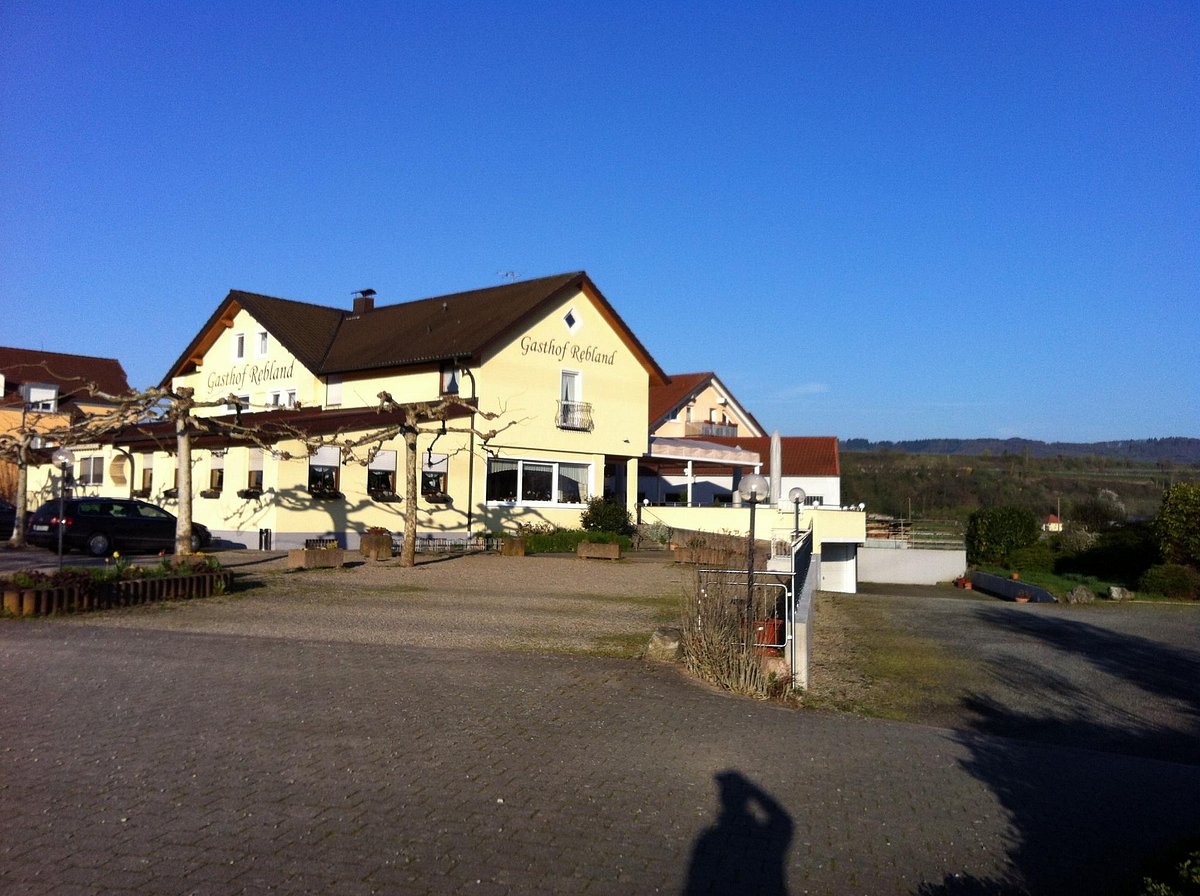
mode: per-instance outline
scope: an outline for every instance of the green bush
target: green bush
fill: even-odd
[[[985,508],[972,513],[968,521],[965,539],[968,563],[996,563],[1009,564],[1009,557],[1014,551],[1036,544],[1041,534],[1041,526],[1036,514],[1028,509],[1011,505]]]
[[[632,540],[627,536],[612,532],[558,529],[552,532],[539,532],[524,535],[526,554],[549,553],[575,553],[580,543],[585,540],[594,543],[619,543],[624,551],[632,550]]]
[[[1035,544],[1012,551],[1008,558],[1009,564],[1015,569],[1023,573],[1032,571],[1045,572],[1054,572],[1055,556],[1050,543],[1041,539]]]
[[[1106,530],[1099,534],[1091,546],[1074,554],[1063,553],[1055,562],[1055,572],[1062,574],[1075,574],[1092,575],[1133,588],[1137,587],[1140,577],[1154,564],[1162,562],[1152,528],[1146,523],[1132,523]]]
[[[1144,573],[1138,583],[1138,590],[1147,593],[1158,594],[1177,599],[1200,600],[1200,573],[1191,567],[1180,564],[1162,564],[1152,567]]]
[[[634,531],[633,520],[623,504],[604,497],[596,497],[589,500],[587,508],[581,515],[581,525],[584,530],[611,532],[630,536]]]

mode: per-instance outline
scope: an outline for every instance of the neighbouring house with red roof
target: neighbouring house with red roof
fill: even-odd
[[[93,390],[110,395],[121,395],[131,392],[123,366],[115,359],[0,346],[0,437],[10,441],[13,452],[17,451],[24,435],[27,448],[36,451],[44,449],[42,434],[62,427],[71,421],[109,410],[115,406],[115,402],[93,394]],[[0,460],[0,494],[15,503],[18,465],[10,459]],[[80,460],[74,478],[90,481],[103,478],[108,472],[103,465]],[[35,463],[43,459],[40,454],[29,459]]]
[[[770,478],[770,437],[758,421],[712,371],[669,375],[666,383],[650,387],[650,450],[639,469],[639,496],[650,503],[680,506],[708,506],[737,503],[736,487],[743,473],[758,472]],[[794,486],[805,490],[807,506],[838,506],[841,502],[838,438],[830,436],[782,436],[781,443],[781,496],[786,496]]]

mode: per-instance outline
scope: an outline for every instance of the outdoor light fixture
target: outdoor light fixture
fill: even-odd
[[[68,448],[64,446],[57,449],[52,456],[52,460],[60,469],[59,505],[58,524],[58,565],[60,572],[63,567],[63,539],[65,524],[65,492],[67,483],[75,458],[74,453]]]
[[[755,473],[743,477],[738,488],[738,492],[743,501],[748,502],[750,507],[750,521],[747,552],[747,591],[744,621],[747,653],[751,651],[753,646],[752,606],[754,582],[755,544],[755,512],[757,503],[768,501],[770,485],[766,478],[759,474]]]
[[[794,534],[799,533],[799,508],[806,498],[806,493],[801,487],[793,487],[788,494],[788,498],[794,503],[794,526],[793,530]]]

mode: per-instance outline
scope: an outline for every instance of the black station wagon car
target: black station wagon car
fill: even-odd
[[[63,503],[63,548],[83,550],[94,556],[104,556],[115,550],[134,552],[174,551],[177,517],[156,506],[140,500],[96,497],[66,499]],[[26,540],[31,544],[57,550],[60,502],[55,499],[42,505],[30,519]],[[192,551],[201,550],[211,542],[210,531],[201,524],[192,523]]]

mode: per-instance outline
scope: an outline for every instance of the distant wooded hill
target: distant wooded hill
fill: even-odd
[[[1048,442],[1018,438],[1002,439],[931,439],[896,441],[872,441],[864,439],[848,439],[839,441],[842,452],[893,452],[911,454],[982,457],[1023,456],[1038,458],[1065,457],[1087,457],[1104,458],[1151,464],[1167,463],[1180,464],[1200,464],[1200,438],[1170,437],[1086,443]]]

